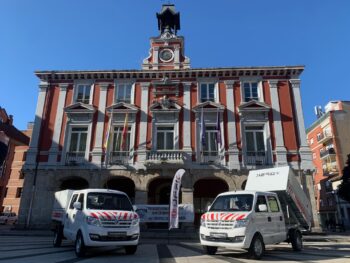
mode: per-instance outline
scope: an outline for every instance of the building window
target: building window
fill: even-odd
[[[66,157],[66,163],[76,164],[79,163],[83,163],[85,160],[86,151],[87,143],[88,128],[86,127],[72,127],[70,137],[69,147],[68,148],[69,150]]]
[[[212,126],[208,126],[210,127],[206,127],[206,136],[205,140],[206,142],[204,146],[203,147],[203,154],[206,156],[217,156],[218,154],[218,148],[217,135],[217,131],[216,127]]]
[[[316,153],[313,153],[313,159],[316,159]]]
[[[174,127],[157,127],[157,150],[170,150],[174,149]]]
[[[75,103],[76,102],[80,102],[86,104],[90,104],[91,92],[91,85],[85,84],[78,84],[76,87]]]
[[[22,195],[23,188],[22,187],[18,187],[20,188],[17,188],[16,193],[16,198],[20,198]]]
[[[128,83],[124,83],[126,84],[117,84],[116,95],[116,102],[120,102],[131,103],[131,98],[132,84]]]
[[[210,101],[215,102],[215,83],[201,83],[200,86],[200,102]]]
[[[128,152],[130,148],[130,137],[131,129],[129,126],[127,131],[124,135],[123,133],[124,127],[122,126],[119,127],[114,127],[113,140],[113,146],[112,151],[115,152]]]
[[[321,141],[319,140],[323,139],[323,134],[322,133],[318,133],[317,136],[317,141]]]
[[[265,147],[264,130],[263,126],[246,126],[245,129],[246,150],[246,156],[257,157],[264,157],[265,155]]]
[[[244,93],[244,101],[247,102],[253,100],[259,101],[259,97],[258,84],[257,82],[245,82],[243,83]]]
[[[311,146],[314,142],[314,139],[312,137],[310,140],[310,144]]]

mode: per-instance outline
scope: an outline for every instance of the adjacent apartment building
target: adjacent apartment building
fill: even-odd
[[[40,83],[34,127],[25,165],[25,183],[19,220],[19,224],[34,227],[43,227],[49,225],[54,191],[70,188],[108,188],[121,190],[127,193],[135,204],[168,204],[171,181],[177,169],[184,168],[186,172],[182,182],[180,202],[194,205],[196,222],[216,195],[224,191],[244,189],[247,176],[250,169],[290,165],[295,171],[306,192],[313,196],[311,153],[306,140],[300,90],[300,76],[304,70],[303,66],[239,67],[217,68],[191,68],[190,61],[185,52],[185,39],[177,34],[180,29],[180,15],[172,4],[165,4],[157,15],[159,35],[150,39],[149,53],[138,70],[121,69],[86,71],[35,71]]]
[[[331,101],[325,107],[325,111],[318,109],[317,112],[318,119],[307,129],[307,137],[313,156],[313,162],[316,168],[314,175],[315,190],[314,188],[317,207],[317,211],[321,225],[324,229],[329,227],[329,222],[333,222],[339,224],[343,223],[345,226],[350,227],[350,204],[338,197],[337,192],[338,185],[341,183],[342,171],[346,163],[348,154],[350,154],[350,101]]]
[[[21,170],[23,163],[23,156],[20,157],[15,153],[21,148],[28,148],[29,142],[29,137],[24,133],[20,131],[13,126],[13,115],[8,115],[5,109],[0,107],[0,211],[11,212],[18,213],[19,207],[19,201],[22,191],[22,184],[10,184],[11,176],[16,176],[19,180],[23,179]],[[19,157],[21,165],[19,166],[13,166]],[[13,200],[17,198],[17,202]]]

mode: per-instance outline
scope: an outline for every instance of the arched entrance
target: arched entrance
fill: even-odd
[[[117,178],[112,178],[108,180],[107,181],[104,185],[104,188],[109,189],[111,189],[121,191],[127,194],[134,205],[135,195],[135,185],[133,181],[131,179],[123,177],[115,177]]]
[[[197,181],[194,185],[194,191],[193,195],[194,199],[195,223],[198,227],[200,223],[200,216],[207,211],[208,206],[212,203],[214,199],[218,194],[223,192],[228,191],[229,188],[227,183],[221,179],[213,178],[212,179],[208,178],[209,179],[201,179]]]
[[[149,186],[148,187],[148,204],[158,204],[167,205],[169,204],[171,187],[172,182],[172,178],[157,178],[150,182]],[[180,204],[181,202],[181,194],[180,197]]]
[[[85,189],[89,188],[89,184],[88,181],[82,178],[78,177],[71,177],[61,181],[60,190],[64,190],[68,189],[77,190]]]

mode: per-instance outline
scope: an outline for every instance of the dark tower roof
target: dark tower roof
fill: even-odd
[[[177,30],[180,30],[180,13],[176,12],[174,4],[164,4],[160,13],[157,13],[158,25],[158,30],[159,28],[161,35],[165,30],[169,30],[175,34],[176,34]]]

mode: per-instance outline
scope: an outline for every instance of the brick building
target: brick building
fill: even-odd
[[[350,152],[350,135],[349,131],[350,123],[350,101],[330,101],[325,108],[325,112],[318,110],[318,118],[307,130],[307,137],[313,156],[313,162],[316,168],[314,175],[315,190],[314,189],[319,219],[322,227],[326,229],[326,221],[334,221],[334,223],[339,223],[343,222],[347,227],[350,227],[350,204],[338,197],[337,192],[337,186],[341,183],[342,171],[346,164],[347,156]]]
[[[24,133],[16,129],[13,125],[13,119],[12,115],[8,115],[5,109],[0,107],[0,210],[5,211],[18,212],[19,200],[12,202],[7,202],[3,199],[10,198],[14,195],[19,197],[22,191],[22,185],[17,184],[13,186],[9,184],[11,176],[17,173],[17,178],[22,176],[20,171],[22,167],[22,165],[19,167],[12,167],[18,157],[15,152],[20,148],[24,147],[28,148],[29,142],[29,137]]]
[[[218,193],[229,190],[243,189],[249,169],[289,165],[296,171],[305,191],[312,191],[312,165],[310,151],[306,141],[300,91],[300,76],[305,68],[301,66],[245,67],[213,68],[190,68],[190,59],[185,55],[184,38],[178,35],[180,28],[180,16],[173,5],[163,5],[161,12],[157,13],[159,36],[151,38],[149,55],[143,61],[141,70],[52,71],[39,71],[35,73],[40,81],[35,123],[25,166],[26,178],[21,207],[20,224],[28,223],[34,227],[46,226],[49,222],[54,191],[67,188],[106,187],[125,191],[136,204],[168,204],[172,176],[179,167],[187,171],[182,181],[181,202],[194,204],[196,220]]]

